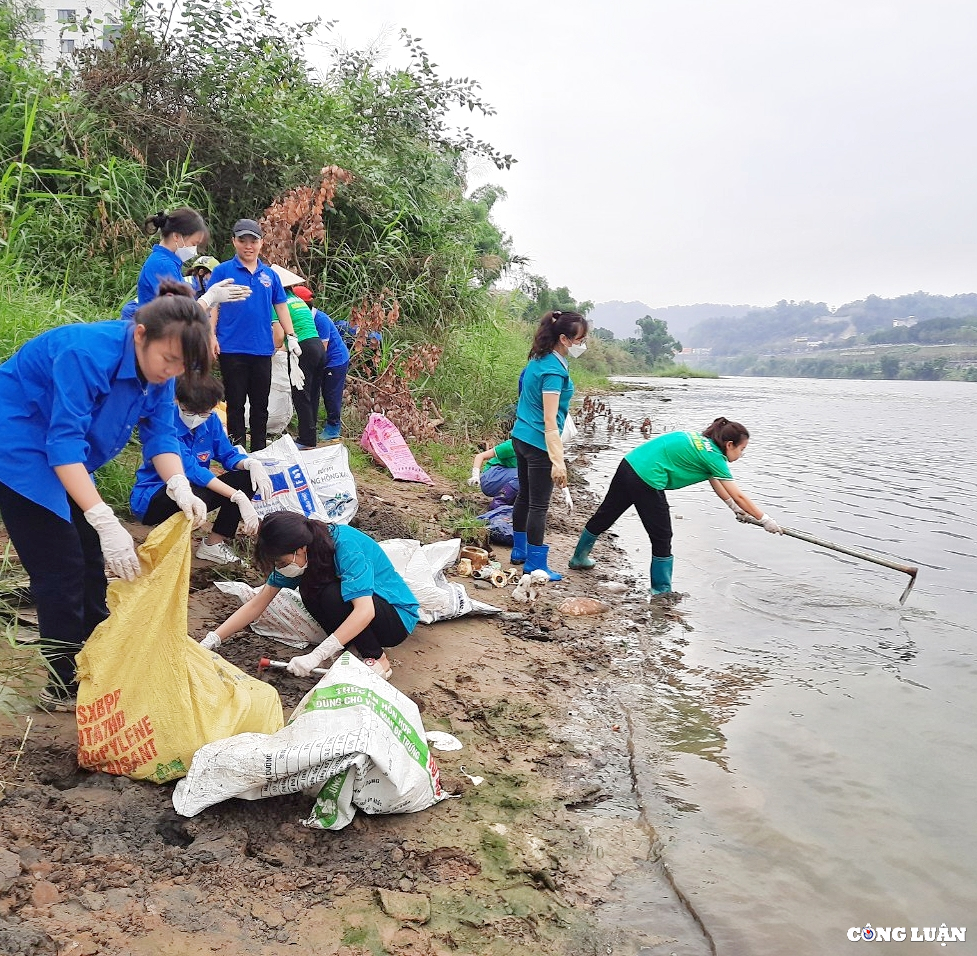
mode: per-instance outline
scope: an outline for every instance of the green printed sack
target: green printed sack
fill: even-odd
[[[370,814],[414,812],[428,808],[448,796],[441,789],[438,766],[430,750],[416,704],[347,651],[303,699],[284,728],[273,734],[242,734],[204,746],[195,755],[187,776],[176,785],[172,803],[183,816],[193,816],[212,805],[232,797],[253,800],[300,792],[316,798],[305,825],[316,828],[338,830],[350,823],[357,809]]]

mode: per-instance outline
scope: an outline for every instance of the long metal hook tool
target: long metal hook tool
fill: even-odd
[[[887,557],[883,557],[861,550],[840,545],[801,531],[782,526],[780,527],[784,534],[830,550],[873,563],[884,567],[902,572],[909,575],[909,581],[899,600],[900,605],[904,605],[916,582],[918,567],[906,564]],[[760,522],[748,515],[746,523],[760,526]]]

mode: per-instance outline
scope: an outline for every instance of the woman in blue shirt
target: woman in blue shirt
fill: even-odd
[[[240,559],[226,543],[235,537],[239,524],[243,522],[245,534],[252,535],[258,532],[259,518],[252,501],[253,494],[258,493],[267,501],[272,495],[272,481],[261,462],[242,453],[230,443],[223,425],[215,409],[224,396],[222,384],[211,376],[202,378],[181,376],[176,383],[176,400],[172,412],[184,469],[195,495],[203,501],[209,510],[219,509],[210,532],[201,542],[196,552],[196,558],[219,564],[239,563]],[[151,458],[145,457],[130,495],[130,508],[135,516],[147,525],[159,525],[178,510]],[[227,470],[218,477],[209,469],[214,459]]]
[[[578,357],[586,350],[587,324],[582,314],[571,311],[551,311],[541,318],[529,355],[529,362],[524,371],[512,435],[519,481],[519,491],[513,506],[513,545],[511,562],[525,564],[525,571],[544,570],[552,581],[561,580],[561,576],[547,567],[548,546],[543,545],[547,514],[554,483],[565,488],[567,479],[561,434],[574,390],[568,368],[568,357]]]
[[[74,657],[97,624],[107,617],[105,569],[130,581],[141,573],[132,538],[100,496],[91,474],[120,453],[138,424],[143,446],[178,506],[197,525],[206,518],[206,506],[193,495],[183,469],[173,425],[174,378],[185,372],[192,376],[210,371],[210,334],[207,317],[184,282],[163,282],[159,297],[137,310],[134,323],[120,320],[56,327],[29,341],[0,367],[0,418],[5,424],[4,450],[0,455],[0,515],[29,578],[41,635],[54,676],[46,693],[71,705],[76,690]]]
[[[198,246],[205,244],[209,238],[209,231],[201,214],[187,207],[182,207],[170,212],[159,212],[145,221],[146,233],[160,232],[160,242],[155,245],[141,268],[137,283],[137,298],[123,306],[121,317],[127,320],[132,319],[138,307],[152,301],[156,297],[162,281],[184,282],[183,268],[185,264],[198,256]],[[207,308],[226,301],[238,301],[250,295],[250,289],[235,285],[224,291],[211,289],[209,295],[201,289],[198,297]],[[225,282],[225,287],[232,286],[232,282]]]
[[[388,680],[392,672],[384,649],[402,644],[418,623],[419,603],[378,544],[365,533],[344,525],[333,525],[292,512],[274,512],[262,521],[254,559],[263,572],[269,574],[266,585],[205,639],[208,647],[218,647],[223,639],[247,627],[261,615],[282,588],[298,589],[305,606],[328,635],[325,640],[308,654],[290,659],[288,670],[298,676],[308,676],[312,669],[332,660],[351,644],[376,673]]]

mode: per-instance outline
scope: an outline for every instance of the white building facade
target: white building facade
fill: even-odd
[[[119,4],[114,0],[88,0],[82,3],[77,0],[30,0],[26,7],[28,24],[32,44],[46,67],[53,68],[61,58],[70,58],[76,49],[95,44],[102,46],[111,45],[119,24]]]

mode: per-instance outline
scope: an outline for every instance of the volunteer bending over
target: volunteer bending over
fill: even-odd
[[[419,603],[381,548],[369,535],[344,525],[334,525],[291,512],[276,512],[266,517],[260,527],[254,561],[268,577],[264,587],[214,631],[208,633],[203,644],[210,648],[218,647],[223,640],[257,620],[282,588],[298,589],[304,605],[329,636],[308,654],[290,659],[288,672],[300,677],[331,661],[351,645],[374,671],[387,680],[392,672],[385,648],[397,646],[405,640],[417,624]]]
[[[219,509],[210,533],[203,538],[196,552],[196,558],[218,564],[233,564],[241,561],[228,544],[235,536],[241,522],[247,535],[256,535],[260,521],[251,497],[258,492],[266,501],[272,494],[272,482],[260,461],[244,454],[231,444],[215,408],[223,397],[223,387],[219,381],[209,375],[205,378],[180,376],[176,384],[176,403],[171,410],[185,472],[195,495],[203,501],[208,510]],[[159,525],[178,510],[151,458],[145,456],[130,496],[130,508],[135,516],[147,525]],[[220,477],[209,470],[214,459],[226,470]]]
[[[30,580],[42,643],[53,674],[41,700],[73,705],[75,694],[75,657],[98,623],[107,618],[105,570],[130,581],[141,573],[132,537],[101,498],[91,474],[120,453],[138,424],[145,453],[166,485],[167,493],[196,527],[206,519],[206,505],[193,495],[184,472],[173,422],[174,378],[183,373],[193,377],[210,371],[210,329],[207,317],[184,282],[163,282],[160,297],[138,309],[132,322],[121,320],[63,326],[48,331],[30,341],[0,367],[0,420],[5,421],[5,444],[0,459],[0,515]]]
[[[743,456],[749,441],[749,432],[742,424],[720,417],[701,432],[668,432],[640,445],[626,455],[619,465],[604,498],[593,517],[586,524],[569,564],[570,569],[586,570],[596,566],[590,552],[599,535],[608,530],[629,507],[635,507],[652,545],[650,576],[652,595],[671,592],[673,561],[671,546],[672,526],[665,491],[678,489],[707,480],[717,494],[739,519],[748,515],[758,520],[768,532],[782,534],[781,528],[740,490],[733,480],[728,464]]]

